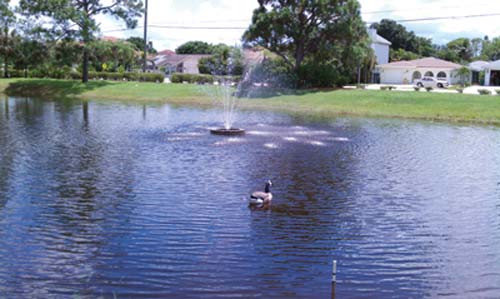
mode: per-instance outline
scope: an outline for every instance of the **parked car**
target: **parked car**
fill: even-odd
[[[423,77],[423,78],[416,81],[415,80],[415,85],[419,87],[428,88],[426,87],[437,88],[445,88],[449,87],[449,82],[445,80],[447,79],[442,79],[431,77]]]

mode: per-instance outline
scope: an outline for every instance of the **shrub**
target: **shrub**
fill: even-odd
[[[356,87],[358,89],[366,89],[366,85],[364,84],[357,84]]]
[[[122,77],[128,81],[139,81],[139,73],[135,72],[131,72],[129,73],[125,73]]]
[[[389,90],[387,91],[391,91],[397,87],[393,86],[381,86],[380,89],[385,91]]]
[[[215,77],[211,75],[200,74],[200,75],[195,74],[173,73],[170,79],[172,83],[181,83],[185,82],[193,84],[212,84],[217,80],[218,82],[225,81],[235,81],[239,78],[242,78],[238,76],[233,77],[231,76],[227,76]]]
[[[427,92],[430,92],[434,89],[431,87],[427,87],[425,88]]]
[[[342,74],[340,69],[331,63],[321,63],[309,62],[303,64],[299,69],[297,73],[298,81],[298,86],[302,88],[311,88],[338,87],[346,85],[352,80],[349,77]],[[293,76],[290,78],[294,78],[292,72],[291,74],[287,67],[287,71]]]
[[[9,77],[14,78],[20,78],[25,77],[25,73],[24,70],[9,70],[9,74],[8,72]]]
[[[498,89],[494,91],[498,94],[496,95],[500,95],[500,89]]]
[[[486,89],[479,89],[478,92],[480,95],[491,95],[492,93],[490,90]]]
[[[76,71],[71,71],[69,75],[71,79],[76,80],[80,80],[82,78],[82,74]]]
[[[145,82],[152,82],[161,83],[163,82],[165,77],[164,76],[163,74],[153,73],[140,73],[140,81]]]
[[[171,77],[171,82],[174,83],[181,83],[185,82],[192,83],[193,81],[193,77],[191,74],[177,73],[173,73]]]
[[[414,90],[418,92],[419,90],[420,92],[420,87],[416,86],[415,88],[414,86]]]
[[[459,87],[459,88],[456,89],[458,93],[462,94],[464,92],[464,88]]]

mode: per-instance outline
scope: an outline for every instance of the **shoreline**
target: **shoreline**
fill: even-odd
[[[455,123],[465,123],[487,125],[500,125],[500,96],[483,96],[464,94],[361,90],[344,90],[320,90],[302,91],[294,95],[283,95],[274,97],[250,99],[244,98],[239,101],[239,108],[243,110],[261,110],[286,113],[291,115],[325,119],[331,119],[341,116],[348,116],[382,118],[394,118]],[[163,103],[182,106],[213,107],[212,101],[208,95],[204,94],[200,86],[187,84],[168,84],[133,82],[92,81],[85,85],[77,81],[45,79],[0,79],[0,93],[9,96],[43,98],[69,98],[85,100],[108,100],[141,103]]]

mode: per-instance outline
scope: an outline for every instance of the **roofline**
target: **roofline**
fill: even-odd
[[[419,68],[440,69],[457,69],[460,67],[445,67],[427,66],[401,66],[397,65],[383,64],[384,65],[379,65],[376,67],[387,68],[402,69],[406,68],[410,68],[414,69]]]

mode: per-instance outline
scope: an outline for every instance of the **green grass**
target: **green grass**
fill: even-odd
[[[242,99],[239,106],[244,109],[257,109],[284,112],[301,116],[308,116],[324,118],[331,118],[341,115],[354,115],[376,117],[392,117],[433,120],[500,124],[500,99],[496,97],[461,94],[404,92],[394,91],[357,90],[345,90],[300,92],[300,94],[279,96],[263,99]],[[183,84],[166,84],[123,82],[94,81],[85,85],[75,81],[23,79],[5,79],[0,81],[0,92],[14,96],[26,96],[50,98],[67,97],[75,97],[83,99],[160,102],[183,105],[209,106],[211,102],[208,96],[204,94],[199,86]]]

